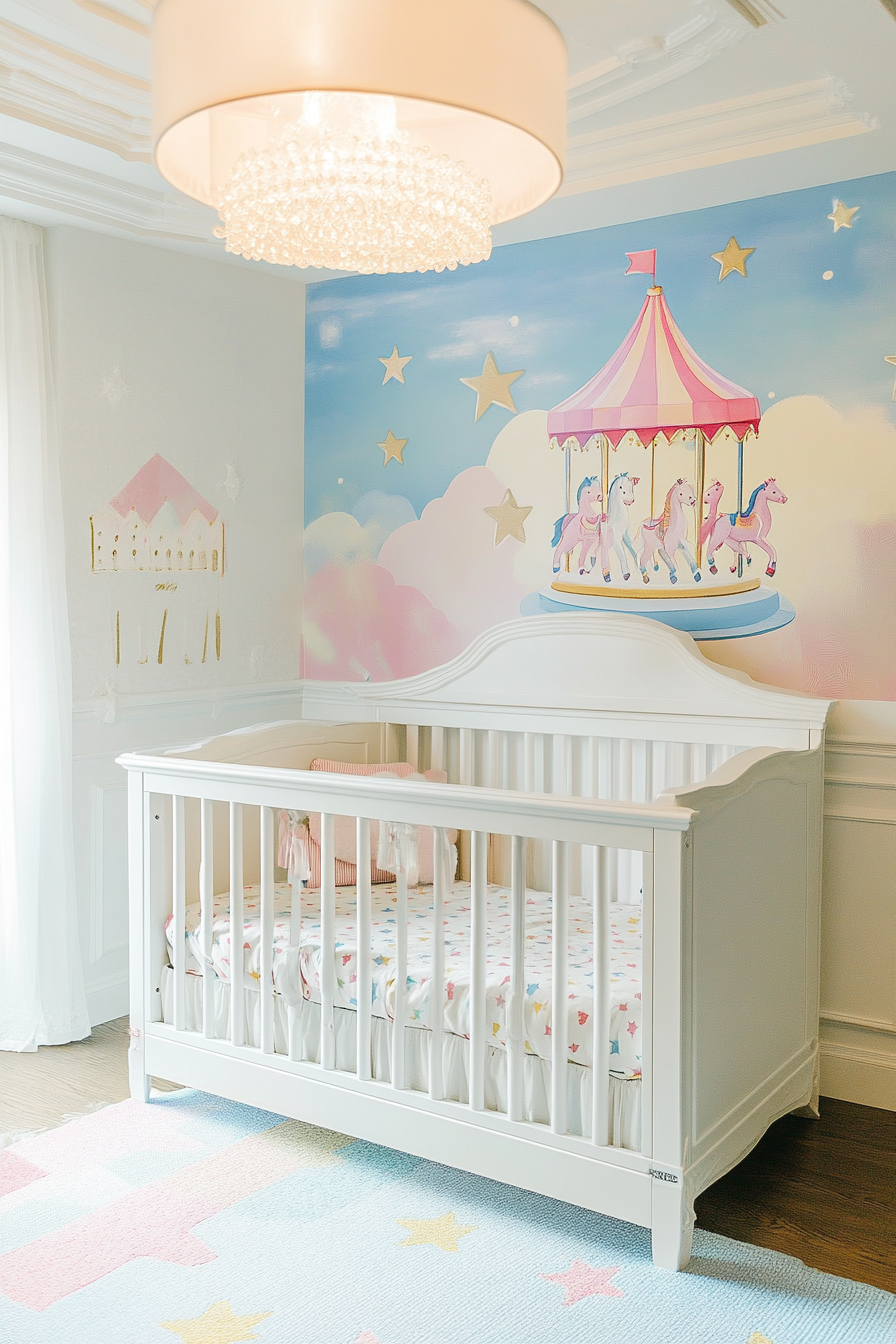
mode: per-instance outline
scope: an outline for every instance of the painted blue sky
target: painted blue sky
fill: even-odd
[[[624,275],[627,251],[658,248],[658,275],[676,321],[698,353],[719,371],[757,394],[764,409],[775,400],[804,393],[825,396],[841,413],[872,405],[894,420],[893,370],[882,357],[896,353],[896,173],[634,223],[498,248],[487,263],[444,274],[358,277],[309,285],[307,308],[305,483],[306,522],[334,509],[348,511],[371,489],[405,495],[418,513],[466,467],[481,464],[510,412],[494,406],[474,423],[475,393],[458,380],[480,374],[486,351],[493,351],[500,371],[525,369],[511,390],[518,410],[547,409],[583,385],[612,354],[637,316],[649,278]],[[756,251],[747,260],[748,279],[732,274],[721,283],[711,253],[723,249],[731,236]],[[382,363],[395,344],[414,360],[405,367],[406,383],[382,383]],[[860,208],[851,228],[834,231],[828,218],[835,197]],[[389,431],[408,440],[403,466],[392,460],[385,468],[379,443]]]

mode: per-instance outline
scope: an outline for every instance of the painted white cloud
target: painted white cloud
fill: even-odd
[[[359,562],[375,562],[382,546],[388,536],[399,527],[416,519],[416,512],[408,499],[399,495],[391,495],[381,491],[370,491],[358,500],[352,513],[336,511],[322,515],[307,526],[304,533],[304,562],[306,578],[317,572],[328,562],[337,561],[348,564]]]

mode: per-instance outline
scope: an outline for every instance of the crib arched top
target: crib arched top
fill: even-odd
[[[743,674],[707,660],[690,636],[646,618],[612,614],[569,613],[534,616],[503,624],[483,633],[457,658],[417,676],[388,682],[305,682],[303,690],[303,716],[310,717],[592,735],[600,731],[594,720],[605,720],[607,734],[657,740],[723,742],[798,748],[817,746],[832,702],[760,684]]]

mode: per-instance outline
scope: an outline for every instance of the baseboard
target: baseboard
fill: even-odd
[[[90,1025],[94,1027],[127,1015],[129,1011],[129,986],[127,973],[86,986],[86,996]]]
[[[824,1096],[873,1107],[896,1111],[896,1055],[884,1051],[836,1043],[822,1042],[820,1049],[820,1093]]]

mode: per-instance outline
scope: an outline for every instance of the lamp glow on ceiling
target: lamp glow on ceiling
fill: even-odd
[[[279,264],[381,273],[451,269],[489,257],[492,225],[515,218],[544,203],[561,185],[565,145],[566,46],[554,23],[526,0],[159,0],[153,24],[153,100],[155,160],[160,171],[177,189],[218,209],[227,250]]]

